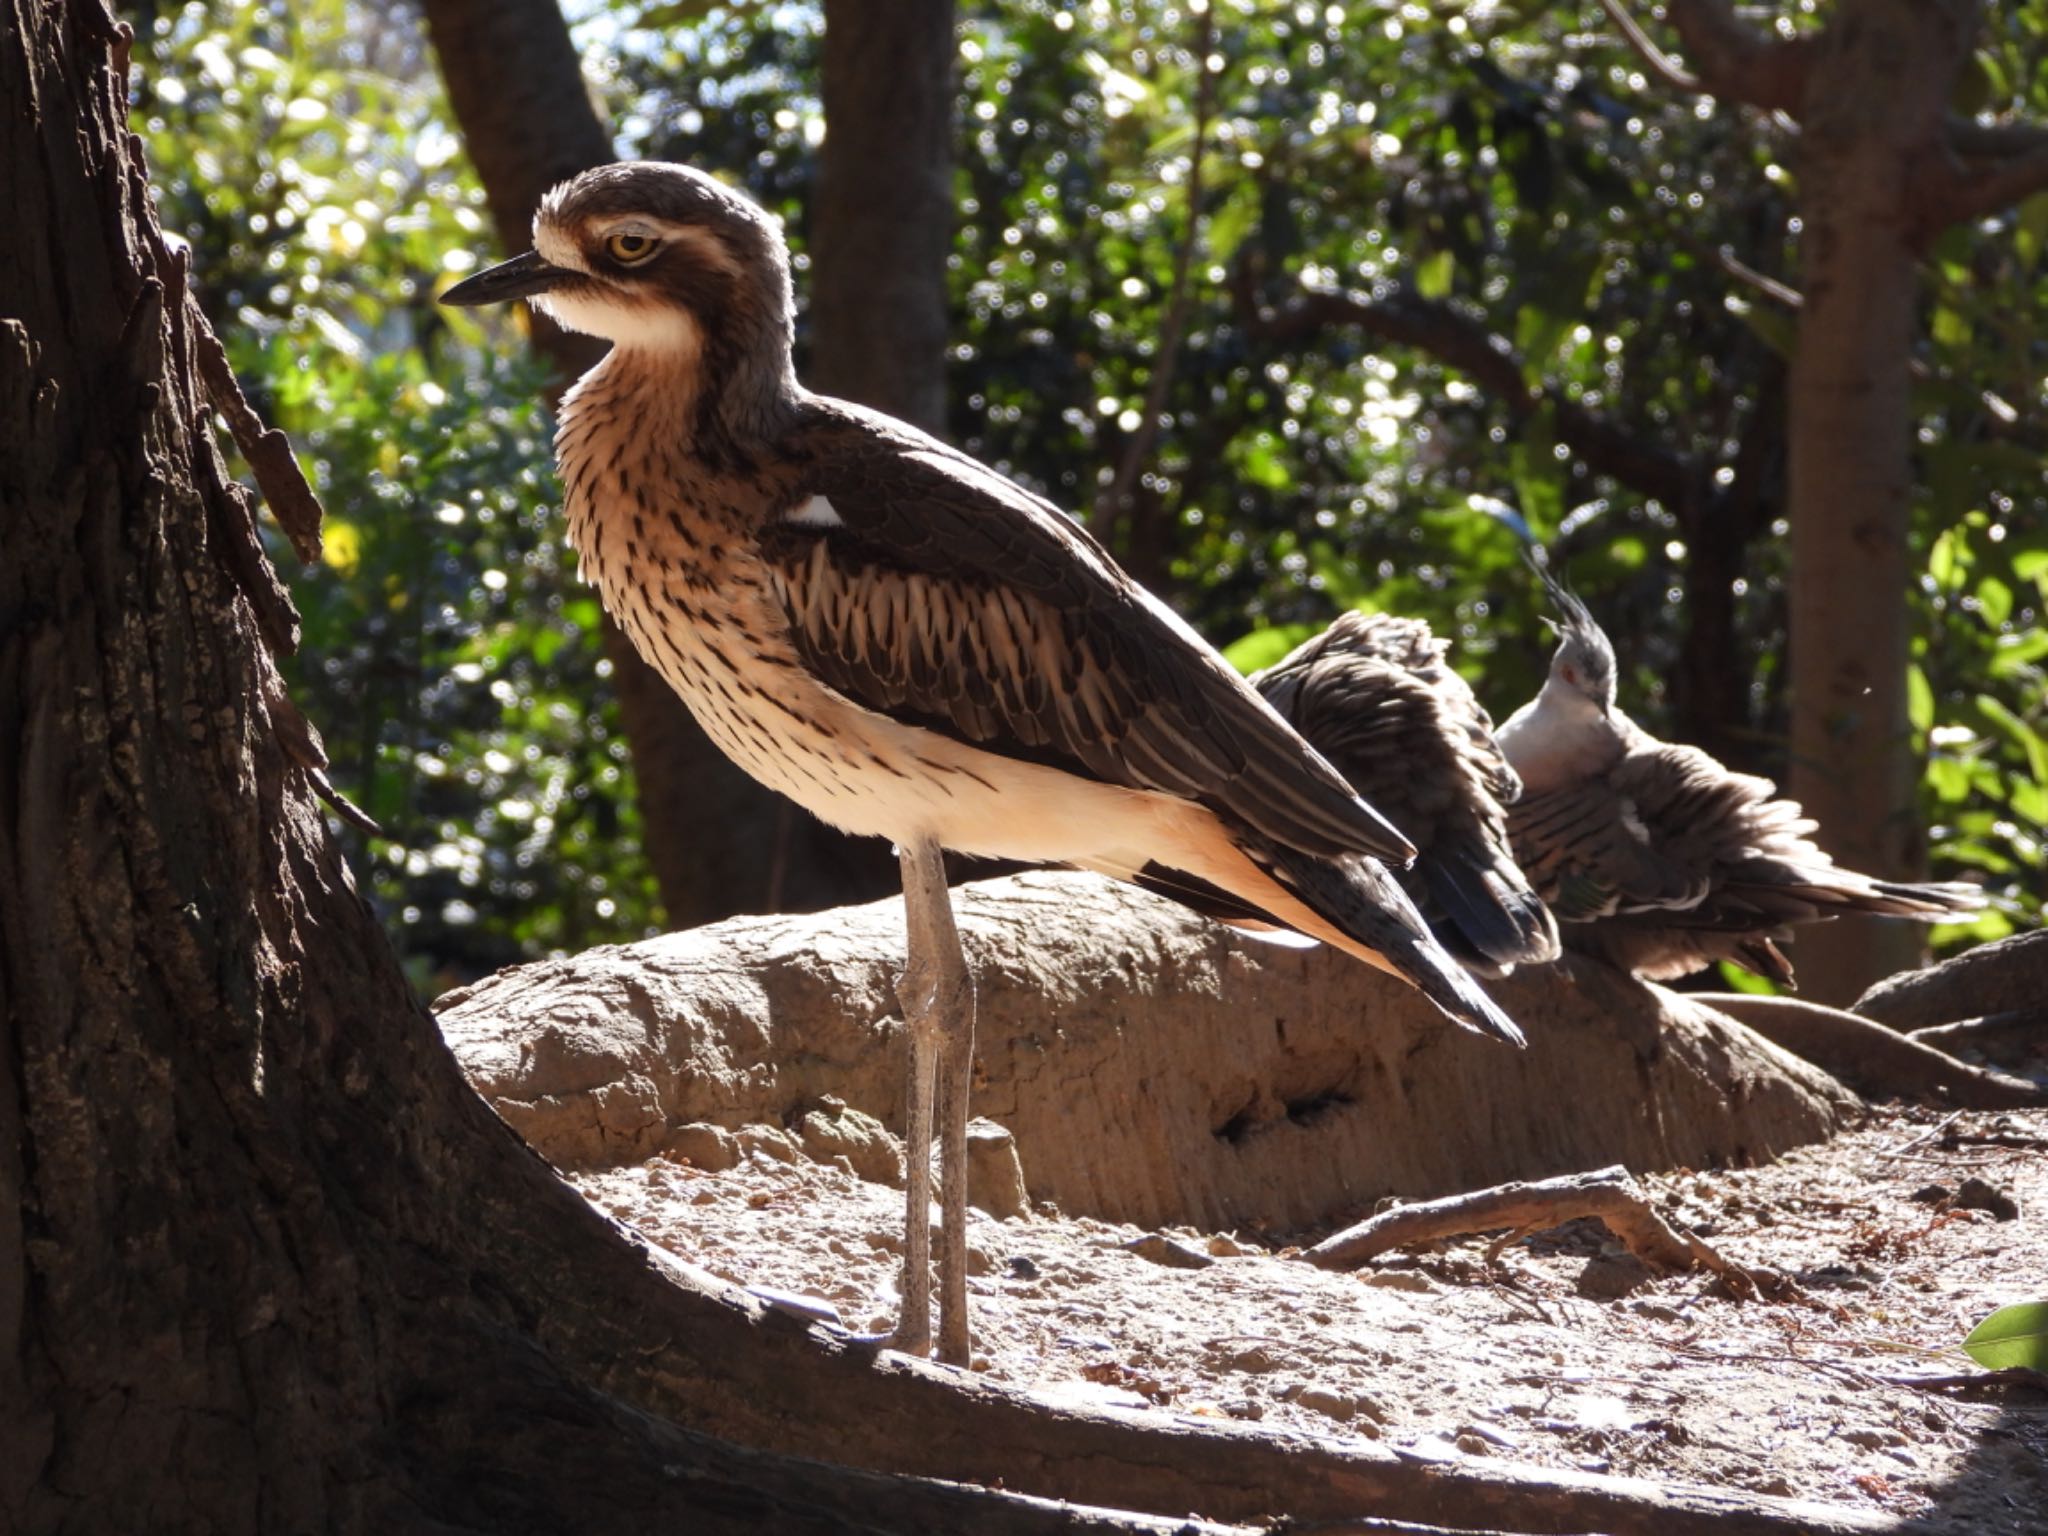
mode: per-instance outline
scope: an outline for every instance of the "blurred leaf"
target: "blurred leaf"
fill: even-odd
[[[1796,318],[1768,304],[1730,294],[1725,301],[1726,308],[1780,358],[1790,360],[1796,349],[1798,328]]]
[[[2014,599],[2012,589],[1995,576],[1986,576],[1980,579],[1976,589],[1976,595],[1986,622],[1995,629],[2002,627],[2012,616]]]
[[[1223,648],[1223,655],[1240,673],[1246,675],[1277,663],[1297,646],[1317,632],[1321,625],[1297,624],[1257,630],[1247,634]]]
[[[2048,1372],[2048,1302],[2014,1304],[2000,1308],[1981,1321],[1964,1340],[1961,1347],[1979,1364],[1989,1369],[2022,1368]]]
[[[1914,730],[1923,735],[1932,729],[1935,711],[1935,700],[1925,672],[1918,663],[1909,665],[1907,676],[1908,715]]]
[[[1766,978],[1754,974],[1730,962],[1722,961],[1717,964],[1718,976],[1725,989],[1738,993],[1761,996],[1779,996],[1779,988]]]
[[[1446,298],[1451,293],[1456,265],[1454,252],[1443,250],[1434,253],[1417,264],[1414,270],[1414,283],[1417,293],[1426,299],[1439,300]]]
[[[321,531],[323,561],[344,578],[354,575],[360,564],[362,551],[362,537],[360,529],[354,524],[329,514],[323,519]]]

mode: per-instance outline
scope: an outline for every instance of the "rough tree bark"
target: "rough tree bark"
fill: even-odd
[[[736,913],[818,909],[878,895],[891,886],[894,865],[885,848],[837,834],[761,787],[716,749],[675,695],[607,617],[603,641],[632,752],[646,845],[671,927],[690,927]],[[575,49],[556,0],[422,0],[429,32],[469,154],[480,175],[504,251],[513,255],[529,246],[532,214],[542,194],[556,183],[617,156],[587,88]],[[551,402],[602,354],[603,343],[563,332],[544,317],[533,315],[533,344],[555,371]]]
[[[1968,10],[1910,0],[1853,0],[1816,40],[1803,96],[1799,150],[1802,310],[1789,382],[1791,794],[1819,821],[1823,845],[1849,867],[1896,880],[1924,875],[1926,852],[1906,687],[1910,650],[1908,535],[1914,447],[1909,368],[1919,330],[1918,233],[1899,194],[1917,158],[1936,152],[1955,76],[1976,28]],[[1857,919],[1815,928],[1801,943],[1801,990],[1819,1001],[1845,1006],[1874,980],[1919,963],[1925,931],[1897,921]]]
[[[1905,695],[1910,636],[1908,514],[1913,477],[1910,370],[1919,325],[1916,264],[1928,241],[1951,223],[1991,214],[2048,185],[2048,154],[2037,128],[1959,123],[1947,114],[1959,68],[1969,57],[1981,20],[1976,4],[1932,5],[1915,0],[1842,0],[1821,30],[1785,40],[1751,29],[1725,0],[1668,0],[1665,13],[1685,46],[1690,71],[1652,43],[1621,0],[1602,3],[1663,83],[1797,118],[1803,307],[1789,381],[1790,655],[1792,710],[1790,793],[1820,822],[1820,842],[1841,861],[1876,875],[1912,879],[1923,873],[1925,846],[1916,803],[1918,774]],[[1881,919],[1846,919],[1801,938],[1801,987],[1819,1001],[1844,1005],[1874,980],[1915,962],[1922,942],[1917,928]]]

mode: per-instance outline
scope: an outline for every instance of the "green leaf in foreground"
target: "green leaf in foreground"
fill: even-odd
[[[1991,1369],[2022,1367],[2048,1371],[2048,1301],[2004,1306],[1980,1322],[1964,1340],[1961,1348],[1977,1363]]]

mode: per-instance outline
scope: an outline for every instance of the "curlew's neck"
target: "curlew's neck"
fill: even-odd
[[[612,337],[613,349],[564,396],[558,442],[566,478],[572,449],[591,440],[622,435],[658,436],[667,447],[720,466],[745,467],[759,460],[792,425],[805,395],[794,376],[787,330],[750,323],[747,314],[727,314],[708,327],[683,308],[644,310],[627,329],[614,311],[592,324],[571,312],[560,316],[569,325]]]

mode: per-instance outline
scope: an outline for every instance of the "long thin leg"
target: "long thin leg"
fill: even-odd
[[[903,998],[908,1038],[905,1143],[906,1169],[906,1228],[900,1284],[901,1312],[890,1345],[908,1353],[926,1355],[931,1345],[930,1163],[933,1111],[934,1068],[938,1042],[929,1014],[921,1016],[909,1001],[911,971],[908,967],[898,993]]]
[[[930,1163],[938,1034],[934,1003],[937,973],[926,906],[917,899],[920,883],[916,848],[905,846],[899,850],[906,909],[906,962],[897,987],[906,1029],[906,1117],[905,1126],[906,1204],[905,1237],[900,1284],[901,1310],[891,1343],[908,1354],[926,1355],[931,1345]]]
[[[942,1218],[938,1272],[940,1288],[940,1360],[964,1366],[970,1361],[971,1335],[966,1296],[966,1126],[971,1074],[974,1015],[972,983],[954,921],[940,847],[930,840],[901,849],[910,955],[900,994],[914,1049],[922,1042],[928,1064],[935,1058],[942,1155]],[[905,1319],[911,1316],[907,1273],[911,1256],[919,1247],[914,1233],[906,1246]],[[928,1221],[928,1206],[913,1206],[912,1221]],[[915,1154],[928,1164],[929,1142],[924,1140]]]

